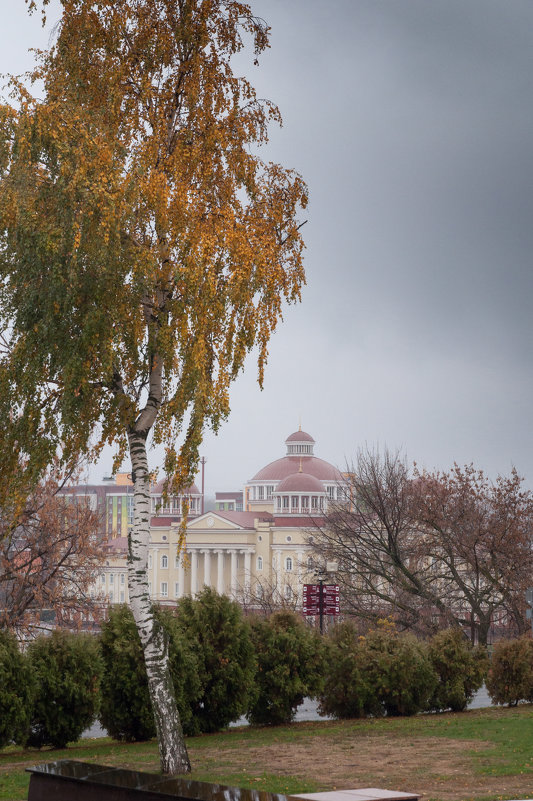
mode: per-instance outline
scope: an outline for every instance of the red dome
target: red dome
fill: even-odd
[[[311,435],[303,431],[299,430],[299,431],[293,433],[286,439],[285,443],[292,442],[306,442],[315,443],[315,441]]]
[[[324,487],[321,481],[314,476],[303,472],[298,472],[288,476],[280,482],[275,491],[276,492],[302,492],[325,493]]]
[[[295,473],[298,473],[301,465],[306,474],[313,476],[321,481],[335,482],[342,481],[343,477],[340,471],[332,465],[325,461],[315,456],[297,455],[286,456],[272,462],[260,470],[250,481],[280,481]]]

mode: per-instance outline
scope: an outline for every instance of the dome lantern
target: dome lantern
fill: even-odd
[[[299,429],[299,430],[293,433],[286,439],[285,443],[287,447],[287,456],[313,456],[313,449],[315,441],[310,434]]]

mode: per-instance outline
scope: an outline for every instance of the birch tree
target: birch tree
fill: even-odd
[[[178,492],[194,475],[204,426],[216,429],[229,412],[229,387],[254,347],[258,355],[258,378],[262,383],[269,339],[281,316],[283,303],[298,300],[304,279],[299,211],[307,202],[306,185],[297,173],[260,159],[257,147],[266,142],[268,121],[281,122],[277,106],[258,99],[250,82],[233,74],[231,59],[250,37],[256,57],[268,46],[268,28],[245,3],[229,0],[62,0],[62,14],[51,49],[40,53],[32,79],[45,89],[37,101],[19,80],[12,79],[12,99],[0,108],[0,240],[1,302],[5,346],[0,369],[0,412],[5,425],[0,434],[0,465],[6,475],[23,465],[24,476],[35,480],[56,455],[66,468],[82,455],[95,460],[107,442],[116,446],[117,464],[129,453],[134,489],[134,522],[129,538],[128,580],[131,604],[144,652],[163,772],[176,773],[190,770],[170,678],[167,643],[153,616],[147,581],[149,529],[149,444],[164,444],[169,491]]]

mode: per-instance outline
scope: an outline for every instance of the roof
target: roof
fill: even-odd
[[[267,512],[224,511],[218,511],[206,513],[205,516],[210,515],[224,519],[241,527],[249,529],[253,529],[256,520],[271,522],[273,521],[272,515]],[[196,523],[199,519],[197,517],[195,521]]]
[[[223,491],[215,493],[215,500],[243,500],[243,491],[232,492],[228,492]]]
[[[127,550],[128,544],[128,537],[117,537],[110,540],[107,540],[104,544],[104,550],[107,552],[122,552]]]
[[[303,455],[293,455],[283,457],[270,463],[260,470],[250,481],[265,480],[270,480],[279,481],[295,473],[299,472],[300,464],[302,465],[302,469],[305,473],[309,474],[322,481],[330,481],[337,482],[343,480],[343,475],[338,469],[329,463],[315,456]]]
[[[320,528],[325,522],[325,517],[311,517],[303,515],[294,515],[292,516],[287,516],[283,517],[275,516],[274,521],[274,526],[278,528],[296,528],[300,529],[305,528]]]
[[[177,518],[181,519],[181,515],[177,513],[176,515],[172,516],[155,516],[151,517],[150,522],[150,527],[159,528],[166,527],[170,527],[172,524],[177,522]]]
[[[306,442],[315,443],[315,441],[311,435],[306,432],[300,430],[293,433],[287,438],[285,442]]]
[[[182,495],[202,495],[194,482],[193,484],[189,486],[182,489],[179,494]],[[151,487],[151,494],[159,495],[163,493],[163,490],[166,479],[162,479]],[[171,497],[174,493],[170,493]]]
[[[324,486],[320,480],[311,474],[304,472],[298,472],[290,475],[281,481],[276,488],[276,492],[284,492],[295,491],[300,492],[307,491],[325,494]]]

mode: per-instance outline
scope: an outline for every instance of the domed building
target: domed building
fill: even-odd
[[[151,596],[158,602],[172,604],[184,595],[194,595],[208,585],[250,607],[272,608],[282,605],[302,611],[302,586],[316,579],[310,541],[314,527],[322,526],[329,502],[346,497],[346,479],[336,467],[314,455],[315,440],[306,432],[298,429],[285,440],[286,454],[262,468],[244,486],[244,511],[215,510],[188,519],[184,554],[178,554],[177,546],[181,535],[180,524],[166,516],[152,518],[149,557],[149,584]],[[106,574],[125,570],[125,555],[117,553],[106,566]],[[101,588],[109,596],[113,581],[104,575]],[[191,501],[199,496],[195,486],[186,491]]]
[[[288,437],[285,442],[287,450],[285,456],[270,463],[261,469],[246,485],[244,491],[244,507],[246,511],[267,511],[273,514],[307,514],[325,510],[326,499],[333,500],[341,499],[344,480],[342,473],[333,465],[314,455],[315,441],[311,435],[299,429]]]

